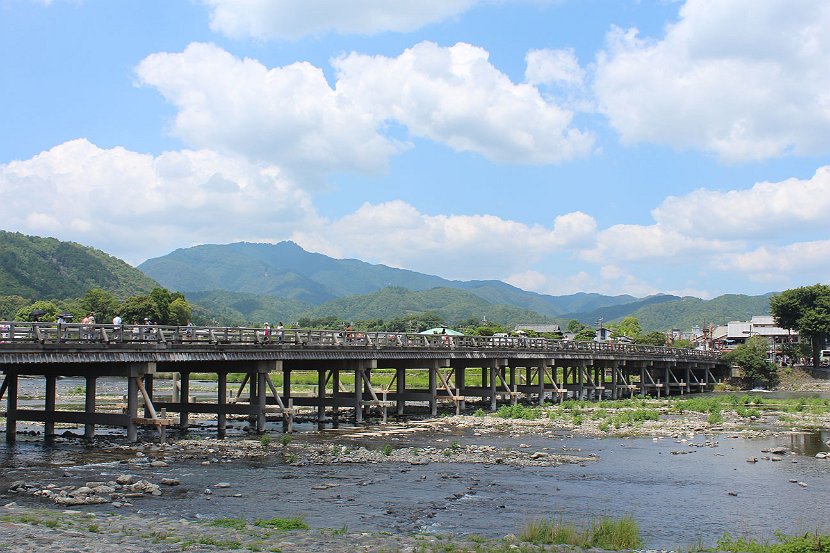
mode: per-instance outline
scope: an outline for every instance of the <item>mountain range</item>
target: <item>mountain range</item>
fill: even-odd
[[[182,291],[195,302],[238,322],[277,319],[291,321],[301,317],[317,318],[331,316],[352,320],[387,319],[425,311],[437,313],[449,323],[473,318],[480,320],[484,318],[506,324],[541,322],[565,322],[573,318],[590,325],[601,319],[612,322],[629,315],[638,316],[644,329],[690,328],[693,324],[720,323],[767,313],[769,296],[724,296],[709,301],[663,294],[642,298],[626,295],[610,296],[588,293],[554,296],[526,291],[500,281],[490,280],[459,281],[352,259],[336,259],[317,253],[307,252],[293,242],[270,244],[241,242],[227,245],[203,245],[174,251],[167,255],[144,262],[138,268],[168,288]]]
[[[136,268],[101,251],[71,242],[0,231],[0,307],[4,298],[34,300],[79,297],[94,286],[111,292],[119,298],[146,293],[158,285],[185,293],[194,308],[194,317],[205,323],[236,325],[333,317],[343,320],[393,319],[424,314],[434,315],[447,323],[487,320],[503,324],[554,322],[562,324],[573,318],[591,326],[601,319],[608,324],[629,315],[636,316],[645,330],[688,329],[693,325],[718,324],[768,313],[770,293],[762,296],[725,295],[711,300],[660,294],[640,299],[629,295],[608,296],[591,292],[554,296],[527,291],[497,280],[458,281],[353,259],[338,259],[306,251],[292,241],[270,244],[244,242],[222,245],[202,245],[174,251],[164,256],[148,260]]]

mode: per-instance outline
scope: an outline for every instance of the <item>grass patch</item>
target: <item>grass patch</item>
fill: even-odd
[[[219,518],[213,520],[208,523],[210,526],[222,528],[226,528],[238,530],[242,530],[246,528],[247,524],[246,520],[242,518]]]
[[[541,418],[541,409],[537,407],[526,407],[520,404],[514,405],[504,405],[497,410],[496,415],[501,418],[533,420]]]
[[[308,524],[300,517],[286,518],[278,518],[266,519],[257,519],[254,523],[255,526],[265,528],[274,529],[282,531],[299,530],[308,530],[309,528]]]
[[[740,553],[830,553],[830,535],[822,535],[817,532],[804,534],[803,536],[791,536],[776,532],[776,541],[772,542],[766,541],[761,542],[754,539],[734,538],[727,533],[717,542],[717,546],[712,550]]]
[[[635,549],[642,546],[642,540],[639,534],[639,525],[633,517],[625,516],[619,518],[604,517],[593,520],[589,527],[579,528],[572,524],[553,519],[548,520],[544,519],[532,521],[525,526],[520,535],[520,540],[535,544],[546,544],[569,545],[586,548],[599,548],[609,550]]]
[[[707,420],[708,423],[714,425],[721,424],[723,421],[723,416],[720,410],[715,410],[708,415]]]

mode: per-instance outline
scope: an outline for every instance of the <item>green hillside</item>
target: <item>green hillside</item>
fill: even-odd
[[[0,231],[0,296],[20,296],[28,300],[80,297],[90,288],[101,288],[122,299],[134,294],[145,293],[160,285],[156,282],[125,262],[101,251],[72,242],[63,242],[53,238],[34,237],[12,232]]]
[[[644,330],[665,330],[673,328],[689,329],[694,325],[725,324],[735,320],[749,320],[752,316],[769,314],[769,299],[772,293],[758,296],[737,295],[733,294],[720,296],[711,300],[704,300],[692,297],[685,297],[675,301],[646,306],[630,314],[638,318]]]
[[[600,319],[607,322],[618,320],[638,312],[649,306],[670,302],[674,302],[682,299],[678,296],[664,295],[656,295],[640,300],[636,300],[626,303],[616,305],[606,306],[586,312],[569,313],[562,317],[566,319],[575,319],[587,325],[593,325]]]
[[[520,322],[543,322],[551,320],[538,313],[508,305],[491,303],[470,292],[444,287],[429,290],[413,291],[398,287],[389,287],[367,295],[357,295],[330,301],[305,312],[304,316],[314,318],[334,316],[344,319],[362,320],[375,319],[389,319],[418,313],[431,312],[437,313],[449,324],[470,319],[480,320],[485,317],[490,320],[506,324],[514,324]]]
[[[212,291],[208,292],[194,292],[187,295],[188,299],[195,304],[196,313],[200,319],[210,324],[215,320],[217,324],[233,326],[260,326],[265,322],[269,322],[275,325],[277,321],[291,322],[295,321],[311,306],[301,301],[272,296],[222,291]]]

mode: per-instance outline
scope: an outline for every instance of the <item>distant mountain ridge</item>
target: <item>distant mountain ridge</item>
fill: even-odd
[[[728,321],[768,313],[768,296],[724,296],[709,301],[661,294],[639,299],[629,295],[609,296],[593,293],[579,293],[563,296],[553,296],[532,292],[495,280],[454,281],[435,276],[352,259],[336,259],[317,253],[307,252],[292,241],[273,244],[239,242],[225,245],[204,245],[178,250],[142,263],[139,268],[168,288],[181,291],[235,319],[288,319],[333,316],[357,320],[402,316],[409,312],[436,311],[451,321],[485,316],[490,320],[506,323],[578,320],[592,325],[602,318],[606,324],[634,314],[645,330],[665,329],[678,326]]]
[[[295,322],[301,318],[336,317],[349,320],[392,319],[431,311],[451,323],[485,319],[502,324],[579,321],[593,326],[601,317],[606,325],[629,315],[637,317],[645,330],[687,329],[694,325],[719,324],[769,313],[769,293],[762,296],[726,295],[710,300],[663,295],[640,298],[589,293],[553,296],[526,291],[495,280],[459,281],[353,260],[340,260],[309,252],[292,243],[208,245],[179,250],[140,265],[149,275],[104,252],[75,243],[0,231],[0,302],[45,299],[78,298],[91,288],[102,288],[121,298],[146,292],[160,285],[186,293],[194,308],[194,319],[225,325],[261,324],[265,321]]]

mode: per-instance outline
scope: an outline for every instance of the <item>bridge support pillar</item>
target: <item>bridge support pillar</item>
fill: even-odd
[[[152,404],[153,395],[154,375],[152,374],[146,374],[143,378],[143,382],[145,391],[149,400]],[[144,418],[150,418],[151,414],[150,405],[145,402],[144,407]]]
[[[227,372],[223,371],[219,371],[217,375],[217,402],[218,406],[217,429],[217,434],[219,439],[224,439],[226,435],[226,418],[225,407],[227,403]]]
[[[131,375],[128,379],[127,402],[127,410],[126,414],[128,415],[127,426],[127,441],[134,442],[138,441],[137,434],[137,426],[134,419],[137,417],[138,397],[138,390],[137,377]]]
[[[96,409],[97,377],[93,376],[86,376],[85,393],[85,411],[88,415],[94,413]],[[94,436],[95,430],[95,423],[85,423],[84,437],[91,440]]]
[[[355,406],[355,420],[356,424],[361,424],[363,421],[363,403],[364,375],[362,367],[358,367],[355,371],[354,396]]]
[[[325,418],[326,383],[326,369],[318,369],[317,390],[318,388],[317,418],[317,423],[318,429],[322,429],[324,424]]]
[[[396,405],[397,415],[400,416],[404,415],[405,407],[405,401],[402,397],[406,389],[406,368],[402,367],[398,367],[396,370],[396,396],[397,394]]]
[[[189,398],[189,394],[190,372],[181,372],[180,389],[180,416],[179,425],[182,431],[186,431],[189,426],[189,412],[188,408]]]
[[[499,368],[497,363],[493,362],[490,366],[489,369],[490,405],[490,411],[497,411],[497,372]]]
[[[6,441],[12,443],[16,441],[17,419],[18,385],[18,374],[11,373],[6,375],[4,383],[6,386],[7,406],[6,419]]]
[[[510,398],[510,402],[511,406],[516,406],[518,397],[516,391],[516,367],[511,364],[509,368],[509,378]]]
[[[266,366],[263,371],[262,364],[267,365],[267,363],[259,363],[256,381],[256,399],[257,411],[256,430],[259,435],[265,432],[267,399],[266,388],[266,378],[268,371]],[[252,386],[254,382],[252,378]]]
[[[463,412],[466,406],[465,398],[465,371],[467,369],[463,366],[459,366],[455,368],[455,393],[460,399],[457,400],[457,414]]]
[[[336,366],[332,371],[333,405],[333,420],[336,425],[338,423],[339,411],[340,383],[340,369]]]
[[[54,415],[56,407],[56,385],[57,377],[54,375],[46,375],[46,382],[45,409],[45,420],[44,433],[47,440],[55,436],[55,426]]]
[[[437,417],[437,372],[439,368],[437,364],[432,364],[429,369],[429,384],[430,400],[429,398],[430,412],[432,417]]]

